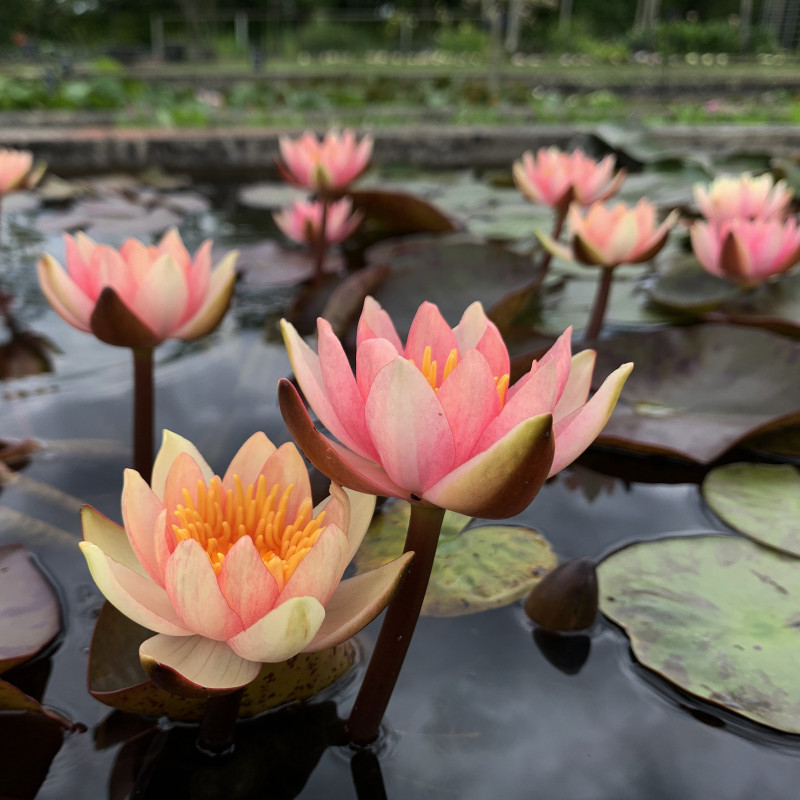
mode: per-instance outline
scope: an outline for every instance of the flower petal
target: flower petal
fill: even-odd
[[[325,611],[325,618],[317,634],[309,645],[305,648],[305,652],[316,652],[340,643],[353,636],[375,618],[389,602],[396,592],[414,556],[414,552],[407,552],[398,558],[378,568],[342,581],[327,604]]]
[[[133,570],[109,557],[95,544],[88,541],[80,542],[80,547],[87,561],[92,577],[103,595],[121,612],[138,624],[158,632],[178,636],[189,635],[194,632],[184,626],[173,608],[165,591],[148,577],[137,571]]]
[[[47,299],[59,315],[71,325],[86,332],[91,330],[89,321],[94,305],[90,299],[84,294],[58,262],[47,253],[38,263],[38,275],[41,288]]]
[[[185,313],[189,298],[189,291],[186,276],[177,262],[169,255],[164,255],[154,262],[139,285],[131,304],[133,312],[163,339],[173,335]]]
[[[295,597],[278,606],[247,629],[228,640],[230,647],[241,657],[252,661],[274,663],[288,659],[305,649],[317,633],[325,616],[325,608],[314,597]]]
[[[448,358],[450,352],[458,347],[455,335],[435,304],[425,301],[419,307],[413,319],[409,331],[405,351],[405,357],[414,362],[418,369],[422,363],[425,349],[429,346],[431,350],[431,360],[437,362],[440,375]]]
[[[523,421],[492,446],[458,467],[425,492],[423,499],[431,504],[467,515],[489,519],[500,519],[513,516],[524,510],[536,495],[547,477],[553,457],[554,445],[551,414],[544,414]]]
[[[185,340],[192,340],[205,335],[215,329],[226,312],[233,294],[236,278],[236,273],[234,267],[238,254],[236,250],[227,255],[213,271],[210,278],[208,290],[203,303],[196,313],[173,332],[172,336]]]
[[[171,603],[185,627],[194,632],[211,639],[226,640],[243,630],[242,620],[229,606],[220,590],[215,571],[207,554],[196,540],[189,539],[179,542],[168,562],[165,573],[165,585]]]
[[[265,565],[251,537],[243,536],[234,544],[225,557],[218,578],[219,587],[228,605],[240,617],[245,628],[251,625],[270,611],[275,605],[279,592],[277,582]]]
[[[222,486],[226,490],[234,487],[233,475],[238,475],[244,487],[255,483],[265,463],[278,450],[275,446],[263,432],[257,432],[250,437],[240,448],[231,461],[222,481]]]
[[[177,637],[160,634],[146,640],[140,645],[139,654],[142,666],[150,679],[161,688],[171,693],[186,697],[201,697],[227,693],[247,685],[257,677],[262,664],[244,659],[234,653],[225,642],[210,640],[200,636]]]
[[[151,483],[152,488],[157,497],[163,499],[167,478],[173,463],[180,453],[186,453],[191,456],[199,468],[204,480],[208,483],[214,474],[194,444],[187,439],[171,431],[164,430],[162,436],[162,443],[154,461]]]
[[[587,349],[576,354],[572,357],[568,379],[563,391],[553,412],[554,420],[554,425],[561,419],[576,410],[586,402],[591,386],[591,381],[596,358],[596,351]]]
[[[81,518],[84,540],[93,544],[100,548],[106,556],[136,572],[144,576],[147,572],[140,562],[132,546],[125,529],[89,505],[84,505],[81,509]]]
[[[156,523],[163,509],[162,503],[139,473],[132,469],[125,469],[122,496],[122,516],[130,543],[139,561],[153,580],[163,587],[164,583],[163,571],[159,566],[155,545],[157,532]]]
[[[568,416],[561,419],[554,427],[556,444],[554,457],[548,477],[552,476],[571,463],[595,440],[611,416],[625,382],[634,365],[630,362],[622,365],[609,375],[595,394],[587,403]]]
[[[307,596],[316,598],[323,606],[327,603],[340,580],[348,563],[349,546],[347,538],[338,526],[330,524],[325,526],[311,549],[300,562],[279,596],[277,603],[282,603],[293,597]]]
[[[113,287],[106,286],[101,292],[90,316],[90,331],[100,340],[110,345],[134,348],[152,348],[162,340],[125,302]]]
[[[261,471],[266,478],[267,492],[276,483],[283,488],[293,485],[294,489],[290,495],[286,510],[285,518],[288,525],[297,518],[301,504],[306,500],[311,498],[311,489],[308,471],[302,456],[293,442],[287,442],[282,445],[268,458]]]
[[[394,346],[397,353],[404,354],[404,348],[390,317],[374,298],[367,296],[364,301],[363,308],[357,327],[357,350],[361,347],[362,343],[370,339],[377,338],[386,339]]]

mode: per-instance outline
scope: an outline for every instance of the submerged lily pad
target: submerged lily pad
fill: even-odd
[[[464,615],[507,605],[524,596],[558,561],[546,539],[535,531],[521,526],[487,525],[465,528],[473,518],[448,511],[445,515],[432,572],[422,611],[424,615],[442,617]],[[397,501],[376,515],[355,557],[356,572],[365,572],[389,562],[402,552],[410,516],[410,504]]]
[[[695,326],[617,335],[600,343],[595,375],[606,375],[623,362],[634,361],[635,367],[624,387],[616,409],[597,442],[641,451],[661,453],[708,463],[753,433],[800,422],[800,344],[765,331],[737,326],[704,324]]]
[[[205,700],[180,697],[160,689],[146,675],[139,661],[139,644],[153,635],[151,631],[131,621],[106,602],[98,617],[90,649],[88,675],[89,692],[98,700],[121,710],[153,716],[165,715],[175,720],[196,721],[202,718],[205,708]],[[349,640],[339,645],[316,653],[300,654],[284,662],[264,665],[259,675],[244,691],[239,717],[249,717],[283,704],[307,699],[327,688],[349,671],[355,660],[355,647]]]
[[[0,674],[31,658],[55,638],[60,628],[60,612],[58,600],[50,584],[34,564],[27,549],[21,545],[7,545],[0,547]]]
[[[634,655],[641,663],[688,692],[762,724],[790,733],[800,734],[800,683],[797,679],[797,665],[800,658],[800,560],[739,537],[720,535],[704,535],[663,539],[631,545],[609,556],[599,566],[601,610],[629,634]]]
[[[713,470],[706,477],[702,486],[703,496],[711,509],[729,525],[757,541],[796,556],[800,557],[800,473],[791,465],[775,465],[738,463],[723,466]]]

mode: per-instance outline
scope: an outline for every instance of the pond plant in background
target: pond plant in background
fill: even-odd
[[[133,419],[134,465],[142,476],[149,477],[153,456],[153,347],[168,338],[191,340],[207,335],[218,326],[230,303],[236,278],[235,270],[236,252],[230,253],[212,269],[211,241],[206,241],[192,258],[188,252],[177,230],[172,228],[154,247],[129,238],[118,250],[95,242],[83,233],[66,237],[66,269],[47,253],[38,264],[39,281],[43,292],[56,312],[73,327],[92,334],[105,343],[132,349],[134,365],[134,410]]]

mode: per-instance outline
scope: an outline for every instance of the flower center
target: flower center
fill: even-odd
[[[234,488],[225,491],[219,478],[214,476],[207,487],[202,480],[198,480],[196,504],[187,488],[182,490],[183,503],[177,506],[175,514],[180,524],[171,525],[177,540],[195,539],[204,548],[216,573],[220,572],[225,557],[233,545],[241,538],[247,536],[251,538],[262,560],[282,590],[296,568],[315,543],[320,534],[325,515],[324,511],[312,519],[312,502],[308,497],[300,505],[296,519],[287,524],[286,513],[294,485],[290,484],[282,490],[277,482],[268,491],[265,477],[260,475],[256,484],[249,484],[245,490],[238,474],[234,476]]]
[[[423,352],[422,364],[418,367],[431,387],[437,392],[441,385],[453,370],[459,361],[456,348],[451,350],[445,363],[440,380],[438,380],[438,364],[436,360],[432,360],[432,350],[431,346],[426,346]],[[495,376],[494,379],[500,401],[501,409],[504,404],[510,376],[507,372],[505,375],[499,377]],[[413,359],[409,360],[414,363]]]

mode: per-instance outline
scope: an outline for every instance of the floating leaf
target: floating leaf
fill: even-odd
[[[390,232],[394,235],[429,232],[434,233],[442,233],[456,231],[456,226],[450,218],[429,202],[415,195],[403,192],[394,192],[378,190],[361,190],[350,193],[354,209],[360,211],[364,216],[364,228],[377,228],[384,232]]]
[[[546,539],[537,532],[521,526],[485,525],[464,529],[472,518],[448,511],[445,515],[432,572],[422,611],[424,615],[441,617],[468,614],[506,605],[525,595],[558,561]],[[410,504],[397,500],[376,515],[354,560],[357,572],[365,572],[389,562],[402,552],[410,515]]]
[[[688,255],[674,261],[669,271],[659,277],[658,282],[650,291],[650,298],[655,302],[665,307],[683,312],[698,314],[715,308],[723,303],[741,295],[742,290],[734,284],[710,274],[698,264],[694,256]]]
[[[783,427],[800,421],[800,344],[764,331],[735,326],[705,324],[689,327],[621,334],[600,342],[595,376],[608,374],[621,363],[633,360],[635,367],[625,385],[614,413],[598,440],[602,443],[648,452],[668,454],[709,463],[749,435],[771,428]]]
[[[90,649],[88,676],[89,691],[97,700],[121,710],[154,716],[166,715],[175,720],[196,721],[202,718],[206,700],[184,698],[165,692],[148,679],[139,661],[139,644],[153,635],[151,631],[131,621],[106,602],[98,617]],[[316,653],[298,655],[280,664],[264,664],[258,677],[246,688],[240,709],[240,717],[248,717],[289,702],[308,699],[330,686],[351,668],[355,659],[355,646],[349,641]]]
[[[312,278],[315,270],[313,255],[310,250],[298,248],[288,249],[273,240],[267,240],[261,243],[240,248],[237,263],[237,271],[242,277],[242,282],[245,286],[260,287],[296,285]],[[326,255],[324,271],[329,273],[341,271],[343,264],[341,256],[337,249],[330,249]]]
[[[35,565],[27,549],[21,545],[8,545],[0,547],[0,674],[16,665],[31,658],[55,638],[60,628],[60,611],[57,597],[49,583]]]
[[[251,209],[277,210],[294,202],[307,199],[307,194],[304,190],[281,183],[256,183],[245,186],[238,192],[237,199],[241,205]]]
[[[713,511],[732,527],[761,543],[800,557],[800,475],[794,467],[787,465],[774,465],[738,463],[723,466],[713,470],[706,476],[702,486],[703,496]]]
[[[629,546],[609,556],[598,566],[602,611],[627,632],[637,660],[686,691],[760,723],[792,734],[800,734],[800,682],[797,678],[797,665],[800,658],[800,560],[739,537],[720,535],[707,535],[661,539]]]

